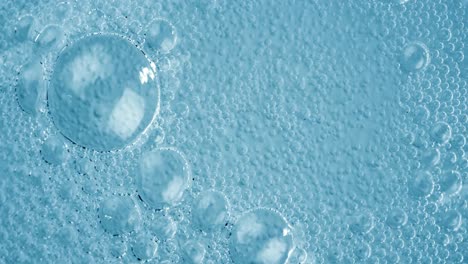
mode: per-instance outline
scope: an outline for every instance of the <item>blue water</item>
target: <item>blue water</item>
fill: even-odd
[[[405,263],[466,263],[468,259],[468,131],[468,75],[467,50],[468,0],[272,1],[238,1],[218,0],[188,1],[16,1],[8,0],[0,2],[0,263]]]

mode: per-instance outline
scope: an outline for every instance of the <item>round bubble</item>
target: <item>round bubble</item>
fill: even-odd
[[[350,218],[349,228],[353,233],[364,234],[368,233],[374,228],[375,224],[374,217],[371,213],[364,212],[360,212]]]
[[[178,204],[188,186],[189,180],[189,174],[187,162],[181,153],[175,149],[171,148],[161,148],[144,153],[141,158],[139,164],[138,190],[143,201],[155,209],[161,209],[166,206],[172,206]]]
[[[410,195],[417,198],[427,197],[431,195],[434,189],[434,182],[432,174],[426,171],[420,171],[414,175],[413,178],[409,179],[409,183],[408,190]]]
[[[456,231],[461,227],[462,223],[462,215],[457,211],[452,209],[446,212],[441,212],[439,216],[439,220],[438,221],[439,225],[448,231]]]
[[[207,191],[199,195],[199,196],[196,200],[192,210],[193,221],[192,222],[194,226],[202,230],[207,231],[212,231],[220,228],[224,226],[226,222],[228,215],[228,211],[229,207],[228,202],[226,196],[222,193],[215,191]]]
[[[415,72],[420,70],[424,68],[429,64],[430,60],[429,52],[427,47],[422,43],[418,42],[414,42],[406,46],[403,51],[400,60],[400,65],[402,70],[406,72]]]
[[[451,126],[444,122],[439,122],[434,125],[434,126],[430,132],[430,135],[433,140],[437,143],[441,145],[445,144],[450,140],[452,135],[452,131]]]
[[[48,25],[50,26],[46,26],[36,38],[35,41],[38,46],[43,50],[46,50],[55,49],[59,50],[65,46],[65,43],[66,39],[65,34],[60,26],[56,25]]]
[[[155,238],[145,235],[139,235],[135,240],[132,245],[132,252],[135,257],[140,261],[145,261],[150,260],[156,257],[158,248],[158,245]]]
[[[457,171],[449,171],[444,173],[440,176],[440,180],[439,183],[441,192],[449,196],[458,194],[461,190],[463,185],[462,182],[462,178],[461,174]]]
[[[41,150],[41,154],[44,160],[45,161],[50,164],[55,165],[59,165],[64,163],[68,156],[68,153],[67,146],[63,138],[59,135],[55,135],[50,137],[43,143]]]
[[[156,18],[148,24],[145,33],[145,48],[156,52],[167,53],[171,51],[175,47],[177,40],[177,34],[174,26],[170,22],[165,19],[161,18]]]
[[[232,231],[229,244],[230,251],[230,255],[234,263],[251,263],[270,264],[285,263],[294,247],[293,239],[290,228],[285,219],[280,214],[275,211],[267,209],[255,209],[243,214],[237,221]]]
[[[386,222],[390,227],[395,228],[399,228],[405,225],[406,225],[407,221],[408,221],[408,217],[405,211],[401,210],[403,209],[396,208],[389,213],[387,217]]]
[[[122,148],[130,144],[147,128],[154,118],[158,110],[159,104],[159,90],[156,78],[156,66],[146,58],[143,53],[129,41],[116,35],[103,35],[97,34],[82,38],[63,51],[58,57],[50,83],[48,93],[48,102],[51,115],[55,125],[62,134],[78,145],[100,151],[108,151]]]
[[[305,264],[307,260],[308,255],[306,251],[304,249],[296,247],[292,252],[288,260],[288,263],[293,264]]]
[[[425,168],[429,168],[437,165],[440,161],[440,151],[437,149],[429,148],[422,152],[420,160],[421,161],[421,165]]]
[[[43,98],[42,94],[45,90],[44,77],[44,71],[43,66],[39,58],[34,58],[29,62],[22,66],[19,77],[16,90],[18,102],[22,110],[29,114],[34,115],[38,112],[41,101]]]
[[[191,240],[184,244],[183,249],[184,263],[188,263],[199,264],[203,263],[206,251],[204,246],[200,243],[196,241],[192,240]]]
[[[141,223],[141,213],[139,208],[132,198],[127,196],[117,196],[106,199],[102,202],[99,209],[99,216],[100,222],[105,231],[113,235],[119,235],[127,233],[134,231],[138,229]]]

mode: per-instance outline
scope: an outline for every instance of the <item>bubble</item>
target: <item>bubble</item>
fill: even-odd
[[[368,259],[371,255],[372,254],[372,250],[369,244],[365,242],[358,242],[354,247],[354,254],[357,259],[360,260]]]
[[[363,234],[369,233],[374,227],[375,225],[374,216],[370,213],[364,212],[360,212],[350,218],[350,222],[349,226],[350,230],[354,233]]]
[[[458,194],[461,190],[463,185],[462,182],[462,178],[461,174],[457,171],[448,171],[441,175],[439,183],[440,187],[440,191],[447,195],[451,196],[454,195]]]
[[[446,212],[442,212],[440,216],[439,217],[438,223],[444,228],[449,231],[456,231],[461,227],[462,223],[462,215],[457,211],[452,209]]]
[[[67,158],[68,155],[67,146],[64,140],[61,136],[57,135],[53,135],[55,136],[50,136],[43,144],[41,150],[41,154],[43,159],[48,163],[54,165],[59,165],[64,163]]]
[[[199,195],[192,209],[193,225],[205,231],[212,231],[223,227],[226,222],[228,215],[228,211],[229,207],[227,199],[224,194],[216,191],[207,191]]]
[[[292,252],[288,260],[288,263],[291,264],[305,264],[308,256],[307,253],[304,249],[296,247]]]
[[[434,189],[434,182],[432,174],[426,171],[420,171],[416,173],[415,177],[409,180],[409,185],[408,190],[410,195],[417,198],[427,197],[431,195]]]
[[[27,40],[28,39],[32,39],[32,28],[35,22],[35,20],[33,16],[29,15],[22,16],[24,17],[19,18],[18,22],[15,28],[15,36],[18,41],[23,42]]]
[[[143,154],[140,160],[139,167],[139,175],[138,179],[139,183],[139,192],[143,201],[149,205],[156,209],[160,209],[166,206],[176,205],[182,198],[183,194],[189,183],[189,174],[187,162],[180,152],[172,148],[162,148],[150,151]]]
[[[92,35],[81,39],[63,51],[56,62],[48,93],[48,102],[53,121],[62,134],[78,145],[100,151],[108,151],[122,148],[135,141],[138,135],[145,131],[159,110],[159,90],[156,78],[155,65],[146,58],[143,53],[128,41],[116,35]]]
[[[430,58],[428,49],[423,43],[417,42],[413,42],[405,47],[402,54],[400,61],[400,66],[403,71],[408,72],[414,72],[419,71],[426,67],[430,63]]]
[[[425,151],[424,151],[421,156],[421,165],[425,168],[429,168],[437,165],[440,161],[440,151],[437,149],[430,148]]]
[[[388,214],[386,221],[386,222],[390,227],[395,228],[399,228],[407,224],[408,218],[407,214],[401,209],[398,208],[393,210]]]
[[[127,252],[127,246],[125,242],[119,240],[111,244],[110,252],[112,256],[119,259],[125,256]]]
[[[434,126],[430,132],[430,135],[433,140],[437,143],[441,145],[445,144],[450,140],[452,135],[452,131],[451,126],[444,122],[439,122],[434,125]]]
[[[133,243],[132,248],[132,252],[135,257],[140,261],[145,261],[153,259],[157,255],[158,245],[155,239],[155,238],[145,235],[139,235],[135,240]]]
[[[293,249],[293,239],[290,228],[285,219],[280,214],[275,211],[267,209],[254,209],[242,215],[237,221],[233,229],[230,239],[229,245],[230,251],[230,255],[234,263],[263,263],[267,264],[284,263],[287,261],[288,257]]]
[[[153,232],[160,241],[165,241],[174,237],[177,231],[177,225],[174,221],[173,219],[166,215],[161,214],[158,214],[154,215],[149,224],[149,230]]]
[[[45,91],[44,76],[44,69],[39,57],[32,60],[21,68],[17,86],[16,90],[18,103],[22,109],[24,111],[29,114],[34,115],[38,112],[43,95]]]
[[[113,235],[119,235],[131,232],[136,230],[139,228],[141,221],[141,213],[139,208],[131,197],[125,196],[117,196],[106,199],[102,202],[99,209],[99,214],[100,222],[103,228],[109,233]]]
[[[64,47],[66,38],[64,33],[61,27],[57,25],[47,25],[36,38],[35,41],[38,46],[42,49],[45,50],[54,49],[54,48],[59,50]]]
[[[191,240],[184,244],[183,248],[184,252],[183,251],[184,257],[184,263],[189,263],[198,264],[203,263],[203,262],[205,255],[206,250],[202,244],[196,241]]]
[[[145,33],[145,47],[150,50],[157,52],[166,53],[170,52],[175,46],[177,41],[177,34],[174,26],[168,21],[162,18],[157,18],[150,22],[147,27]]]

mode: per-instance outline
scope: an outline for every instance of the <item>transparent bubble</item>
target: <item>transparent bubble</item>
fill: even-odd
[[[175,236],[178,227],[176,223],[173,219],[168,216],[161,213],[157,213],[152,217],[150,222],[148,224],[148,229],[161,241],[165,241],[171,239]]]
[[[182,246],[184,253],[183,251],[184,257],[184,263],[188,263],[199,264],[203,263],[206,251],[204,246],[200,243],[196,241],[192,240],[191,240],[187,242]]]
[[[228,202],[226,196],[222,193],[215,191],[206,191],[199,195],[192,209],[192,213],[193,219],[192,224],[197,227],[205,231],[212,231],[220,228],[224,226],[227,220],[229,207]]]
[[[30,62],[26,64],[21,68],[16,90],[18,103],[23,110],[24,111],[29,114],[34,115],[38,112],[42,99],[44,99],[45,88],[44,77],[44,69],[42,64],[39,58],[33,58]]]
[[[48,100],[50,111],[55,125],[63,135],[79,145],[101,151],[105,151],[123,148],[131,143],[147,128],[154,118],[158,110],[159,104],[159,88],[156,80],[155,65],[151,62],[130,42],[118,36],[112,35],[92,35],[79,40],[62,52],[55,65],[48,92]]]
[[[462,177],[460,173],[457,171],[448,171],[441,175],[439,183],[440,187],[440,191],[449,196],[458,194],[461,190],[463,185],[462,181]]]
[[[125,242],[120,240],[117,240],[111,244],[110,252],[112,256],[117,258],[121,258],[126,255],[127,251],[127,246]]]
[[[368,233],[374,228],[375,224],[374,216],[370,213],[366,212],[360,212],[350,218],[349,221],[349,227],[352,232],[355,233],[365,234]]]
[[[175,47],[177,40],[177,34],[174,26],[170,22],[165,19],[161,18],[157,18],[152,21],[147,25],[145,33],[145,48],[156,52],[167,53],[171,51]]]
[[[138,178],[139,186],[139,192],[144,202],[156,209],[160,209],[166,206],[171,206],[177,204],[182,198],[183,194],[189,183],[189,174],[187,161],[178,150],[171,148],[162,148],[143,153],[139,163],[139,174]]]
[[[403,51],[402,55],[400,59],[400,66],[403,71],[408,72],[415,72],[423,69],[428,65],[430,61],[430,57],[428,48],[424,44],[420,42],[413,42],[405,47]]]
[[[451,209],[453,210],[449,210],[446,212],[440,212],[438,223],[444,228],[449,231],[456,231],[461,227],[462,223],[462,216],[458,211]]]
[[[56,25],[47,25],[36,38],[35,41],[36,43],[42,50],[57,49],[58,51],[65,46],[66,40],[65,34],[60,26]]]
[[[437,165],[440,161],[440,151],[437,149],[431,148],[429,148],[422,152],[421,157],[421,165],[426,169]]]
[[[68,156],[68,153],[67,146],[63,137],[59,135],[53,135],[55,136],[50,136],[44,143],[42,146],[41,150],[41,154],[44,160],[48,163],[54,165],[58,165],[63,164],[66,160]]]
[[[138,235],[135,239],[135,240],[132,244],[132,252],[135,257],[140,261],[145,261],[150,260],[156,257],[158,249],[158,245],[155,238],[147,235]]]
[[[141,223],[141,213],[139,208],[132,198],[127,196],[117,196],[106,199],[102,202],[99,209],[99,216],[100,222],[103,228],[109,233],[113,235],[119,235],[131,232],[138,229]]]
[[[413,176],[414,177],[409,179],[409,183],[408,190],[410,195],[417,198],[427,197],[431,195],[434,189],[434,180],[432,174],[426,171],[419,171]]]
[[[290,264],[305,264],[307,260],[308,255],[306,251],[304,249],[296,247],[292,252],[289,258],[287,263]]]
[[[435,124],[430,133],[431,138],[437,143],[441,145],[445,144],[450,140],[452,135],[452,131],[451,126],[444,122],[439,122]]]
[[[33,24],[34,26],[35,21],[34,17],[30,15],[27,15],[20,18],[19,18],[18,22],[15,28],[15,36],[18,41],[23,42],[34,37],[30,36],[33,34],[32,30]]]
[[[372,252],[372,249],[368,243],[364,242],[361,241],[354,246],[354,256],[359,260],[363,260],[367,259],[371,256]]]
[[[408,217],[405,211],[404,211],[401,209],[397,208],[393,210],[388,214],[386,222],[390,227],[395,228],[399,228],[405,225],[406,225],[407,221],[408,221]]]
[[[232,231],[229,244],[230,256],[234,263],[260,263],[268,264],[285,263],[294,246],[293,239],[290,228],[286,221],[280,214],[275,211],[267,209],[254,209],[242,215],[237,221]]]

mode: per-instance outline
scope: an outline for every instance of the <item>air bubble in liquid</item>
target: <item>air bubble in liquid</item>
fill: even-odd
[[[440,184],[440,191],[449,196],[458,194],[461,190],[463,185],[462,182],[462,178],[461,174],[457,171],[448,171],[444,173],[440,176],[439,186]]]
[[[41,154],[43,159],[48,163],[54,165],[59,165],[63,163],[64,163],[68,156],[67,146],[63,137],[59,135],[53,135],[48,138],[43,144],[41,150]]]
[[[350,218],[349,229],[354,233],[360,234],[364,234],[368,233],[373,229],[375,225],[374,216],[370,213],[364,212],[360,212]]]
[[[187,242],[182,246],[184,259],[184,263],[188,263],[199,264],[203,263],[206,251],[203,245],[196,241],[192,240]]]
[[[456,231],[461,227],[462,223],[462,215],[457,211],[452,209],[445,212],[440,212],[439,218],[438,221],[439,225],[446,229],[448,231]]]
[[[45,91],[44,78],[43,80],[44,71],[43,66],[39,58],[33,58],[30,62],[26,64],[21,68],[17,86],[16,89],[18,103],[23,110],[24,111],[29,114],[34,115],[38,112],[40,105],[41,101],[44,97],[42,96]]]
[[[92,35],[79,40],[62,52],[57,60],[48,90],[48,102],[53,121],[62,134],[78,145],[101,151],[108,151],[122,148],[135,141],[140,134],[145,131],[156,115],[159,105],[159,89],[156,79],[155,65],[146,58],[143,53],[127,40],[115,35]]]
[[[131,232],[138,229],[141,223],[141,213],[139,208],[132,198],[127,196],[117,196],[106,199],[102,202],[99,209],[99,219],[101,224],[105,231],[113,235],[119,235]]]
[[[64,47],[66,38],[65,39],[65,34],[60,26],[56,25],[47,25],[36,38],[35,41],[41,50],[46,50],[55,49],[59,50]]]
[[[434,180],[432,174],[426,171],[419,171],[408,180],[409,182],[408,190],[410,195],[417,198],[427,197],[431,195],[434,189]]]
[[[433,141],[441,145],[445,144],[450,140],[452,135],[452,131],[451,126],[444,122],[439,122],[434,125],[430,132],[430,135]]]
[[[390,227],[395,228],[399,228],[403,226],[407,223],[408,217],[405,211],[401,210],[403,209],[396,208],[390,212],[389,213],[387,217],[386,222]]]
[[[156,209],[160,209],[166,206],[171,206],[177,204],[182,198],[183,194],[189,183],[189,171],[187,162],[180,152],[172,148],[162,148],[143,153],[139,163],[138,190],[144,202]]]
[[[428,49],[423,43],[418,42],[414,42],[406,46],[403,50],[400,60],[400,65],[402,70],[406,72],[415,72],[423,69],[428,65],[430,61],[430,57]]]
[[[155,238],[147,235],[138,235],[132,245],[132,252],[133,254],[137,259],[141,261],[145,261],[150,260],[156,257],[157,252],[158,248],[158,245]]]
[[[294,247],[293,239],[290,228],[285,219],[278,212],[268,209],[254,209],[242,215],[237,221],[232,231],[229,244],[230,255],[234,263],[253,263],[270,264],[285,263]]]
[[[177,40],[177,34],[174,26],[170,22],[166,20],[161,18],[157,18],[148,24],[145,32],[145,47],[149,50],[156,52],[167,53],[171,51],[175,47]]]
[[[202,230],[207,231],[212,231],[223,227],[226,222],[228,215],[228,211],[229,207],[227,199],[224,194],[216,191],[207,191],[200,194],[196,200],[194,205],[192,209],[192,213],[193,219],[192,224],[196,227]]]

